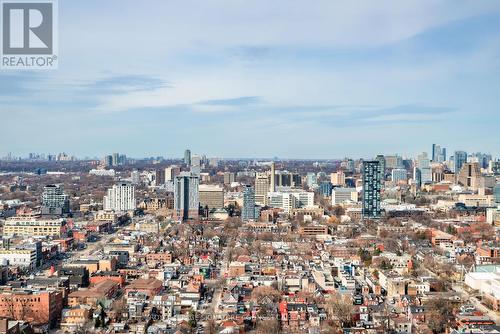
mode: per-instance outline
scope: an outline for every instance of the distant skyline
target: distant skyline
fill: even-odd
[[[173,1],[87,0],[83,1],[59,1],[59,69],[54,71],[24,72],[0,70],[0,156],[64,152],[81,158],[119,152],[138,158],[152,156],[181,157],[185,148],[214,157],[268,157],[316,159],[336,159],[398,153],[404,156],[414,156],[423,151],[430,153],[432,142],[447,147],[449,157],[456,150],[491,153],[495,157],[500,157],[500,98],[500,1],[386,1],[368,2],[314,1],[254,1]]]
[[[300,160],[318,161],[337,160],[342,160],[347,158],[355,160],[359,159],[363,159],[367,160],[376,159],[376,155],[393,156],[397,155],[402,157],[404,159],[416,159],[418,154],[420,154],[424,152],[428,154],[429,159],[431,159],[431,151],[421,150],[414,155],[408,154],[403,154],[399,152],[385,153],[374,153],[373,155],[361,156],[357,156],[346,154],[342,156],[322,158],[314,157],[307,157],[259,156],[230,156],[212,155],[201,152],[191,152],[192,156],[204,156],[208,159],[216,158],[222,160],[257,160],[263,162],[277,160],[275,161]],[[124,154],[127,158],[141,160],[161,158],[165,160],[184,160],[184,156],[168,155],[154,155],[132,156],[124,152],[110,152],[106,153],[101,156],[91,155],[80,156],[73,154],[70,152],[30,152],[26,154],[14,154],[14,152],[7,152],[13,157],[11,158],[27,160],[30,153],[40,154],[44,154],[46,159],[48,155],[56,155],[63,153],[67,154],[70,157],[74,157],[79,160],[93,160],[97,159],[101,160],[107,156],[111,156],[113,153]],[[491,154],[491,152],[473,150],[465,153],[469,155],[477,153],[487,154]],[[449,161],[456,151],[463,151],[461,150],[453,150],[447,154],[447,161]],[[5,155],[1,155],[0,160],[8,157]],[[500,158],[492,154],[493,160]]]

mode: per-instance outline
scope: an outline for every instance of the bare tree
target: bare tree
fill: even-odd
[[[338,327],[340,328],[350,327],[352,324],[352,315],[354,311],[354,307],[352,301],[347,297],[340,297],[336,295],[326,300],[325,306],[327,311],[330,318],[336,322]]]

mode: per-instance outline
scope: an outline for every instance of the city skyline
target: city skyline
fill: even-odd
[[[388,1],[362,5],[326,2],[316,8],[305,2],[277,2],[271,5],[264,1],[228,4],[220,0],[204,3],[151,1],[149,7],[130,1],[87,2],[59,2],[59,66],[57,70],[30,72],[2,71],[0,75],[0,117],[6,126],[0,133],[0,155],[45,151],[70,152],[78,156],[102,155],[111,151],[126,151],[130,156],[161,155],[188,146],[195,152],[231,157],[280,156],[290,158],[317,158],[342,157],[348,152],[357,157],[396,152],[414,156],[435,142],[466,151],[480,150],[499,156],[498,103],[495,89],[500,83],[498,66],[500,21],[500,2],[411,1],[403,3]],[[234,139],[252,145],[234,145]]]

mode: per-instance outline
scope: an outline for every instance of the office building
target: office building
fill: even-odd
[[[203,185],[199,185],[199,201],[202,208],[208,207],[210,209],[219,209],[224,207],[224,190],[222,187],[215,185],[207,185],[201,184]]]
[[[457,174],[461,171],[462,167],[467,161],[467,152],[463,151],[455,151],[454,154],[454,170],[455,174]]]
[[[441,146],[436,144],[432,144],[432,151],[431,158],[433,162],[436,162],[441,163],[445,161],[446,161],[446,148],[441,148]]]
[[[270,186],[269,191],[271,192],[275,192],[276,188],[276,184],[275,175],[276,174],[275,167],[275,162],[273,162],[271,163]]]
[[[30,237],[33,236],[38,236],[47,237],[45,236],[60,237],[65,231],[66,220],[60,218],[56,219],[47,219],[31,215],[17,215],[19,216],[10,217],[4,222],[3,231],[3,236],[13,236],[13,235]]]
[[[308,172],[306,176],[306,183],[308,187],[313,189],[317,187],[317,178],[316,174],[312,172]]]
[[[275,171],[275,191],[279,188],[288,187],[300,187],[301,183],[301,178],[299,174],[288,172],[290,171]]]
[[[341,168],[347,171],[348,172],[354,172],[355,168],[355,164],[353,160],[351,159],[344,159],[341,163]]]
[[[330,175],[332,185],[337,186],[341,186],[341,187],[345,185],[345,173],[341,170],[338,171],[334,173],[331,173],[331,177]]]
[[[127,182],[122,182],[115,184],[112,188],[108,189],[106,197],[104,195],[103,206],[104,210],[123,211],[128,211],[135,210],[136,206],[135,197],[135,187],[131,183]]]
[[[480,168],[484,168],[485,169],[489,167],[489,164],[491,160],[492,162],[492,158],[491,154],[486,154],[479,152],[475,152],[477,153],[473,153],[468,157],[467,161],[470,162],[476,162],[478,163]]]
[[[390,156],[385,156],[385,169],[403,168],[403,164],[402,157],[398,155],[392,155]],[[380,166],[380,170],[382,167],[384,166]],[[375,160],[377,161],[381,162],[379,160]]]
[[[184,164],[190,166],[191,164],[191,151],[188,149],[186,149],[184,153]]]
[[[184,221],[197,219],[199,214],[199,180],[197,176],[191,174],[191,173],[184,172],[175,177],[174,188],[174,208],[177,219]]]
[[[113,165],[113,156],[111,155],[106,155],[103,160],[103,163],[105,167],[112,167]]]
[[[257,173],[255,179],[255,201],[258,205],[265,206],[267,203],[267,194],[269,190],[269,176],[265,173]]]
[[[286,213],[290,213],[292,209],[301,208],[309,208],[314,207],[314,192],[309,192],[301,190],[286,190],[288,191],[271,192],[267,194],[267,202],[270,207],[278,208],[282,208]]]
[[[69,196],[65,194],[62,186],[53,184],[45,186],[42,195],[42,214],[58,215],[65,214],[70,212],[70,207]]]
[[[415,184],[417,189],[419,189],[421,186],[422,185],[421,172],[419,168],[415,166],[413,169],[413,178],[414,184]]]
[[[118,153],[113,153],[112,155],[108,156],[105,157],[105,165],[108,166],[118,166],[125,165],[126,161],[126,155],[122,155]]]
[[[357,203],[358,201],[358,193],[356,189],[357,188],[335,188],[332,192],[332,205],[339,205],[351,202],[352,203]]]
[[[333,187],[332,183],[328,181],[325,181],[320,183],[318,190],[321,196],[322,195],[324,197],[329,197],[332,195],[332,191]]]
[[[496,185],[494,187],[493,191],[495,203],[499,204],[500,206],[500,183],[496,183]]]
[[[380,206],[381,196],[381,182],[380,175],[381,167],[379,161],[364,161],[362,166],[363,176],[362,180],[363,186],[362,201],[363,199],[362,214],[363,218],[381,218],[381,210]]]
[[[113,153],[112,156],[112,166],[118,166],[119,164],[119,154],[117,153]]]
[[[421,182],[422,184],[431,183],[432,181],[432,170],[430,164],[430,160],[427,153],[423,152],[417,156],[416,167],[420,170],[421,176]]]
[[[401,182],[405,182],[407,179],[407,170],[405,169],[393,169],[391,172],[391,178],[392,182],[397,183]]]
[[[243,205],[241,213],[241,217],[243,221],[251,221],[256,219],[255,210],[255,192],[253,187],[249,185],[246,185],[243,190]]]

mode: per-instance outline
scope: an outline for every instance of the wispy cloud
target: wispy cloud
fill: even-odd
[[[144,75],[120,75],[116,76],[112,76],[101,78],[89,83],[82,84],[82,87],[89,90],[89,93],[100,94],[98,95],[111,94],[122,94],[154,90],[162,88],[170,87],[169,83],[161,78]]]

